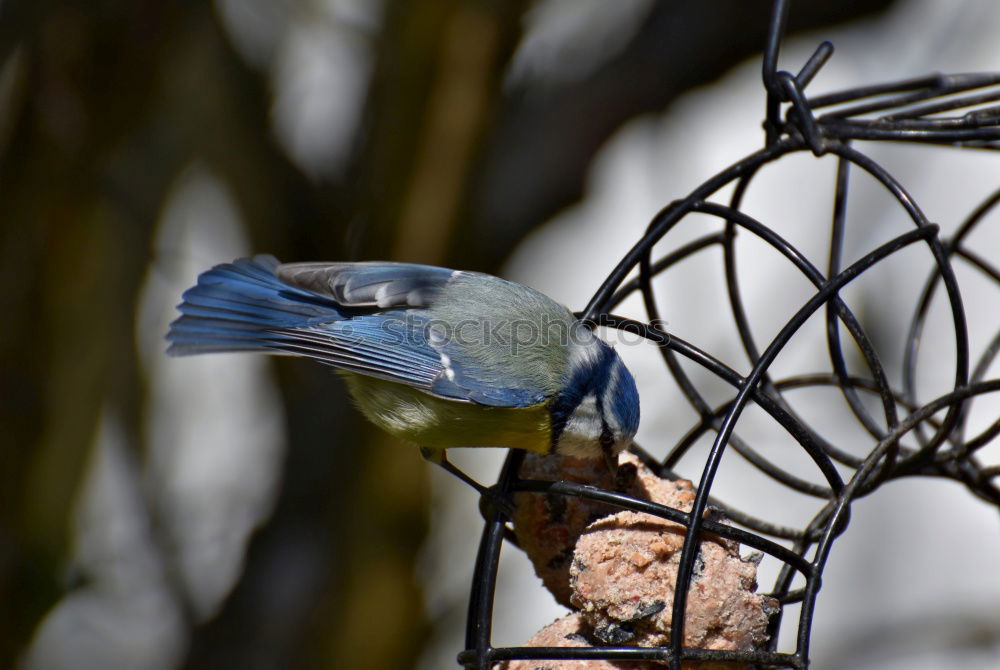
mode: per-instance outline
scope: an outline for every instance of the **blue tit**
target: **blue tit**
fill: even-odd
[[[302,356],[331,366],[341,373],[358,408],[373,423],[393,435],[417,444],[430,461],[447,464],[444,450],[453,447],[497,446],[616,462],[618,453],[631,443],[639,424],[639,396],[632,376],[614,350],[585,327],[566,308],[534,289],[489,275],[414,264],[383,262],[281,264],[272,256],[260,255],[217,266],[201,274],[196,285],[185,292],[178,308],[182,315],[171,324],[168,335],[170,355],[244,351]]]

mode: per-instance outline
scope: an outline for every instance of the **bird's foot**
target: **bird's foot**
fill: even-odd
[[[484,517],[488,519],[498,512],[509,518],[513,517],[514,506],[511,501],[505,499],[495,487],[487,487],[478,482],[453,464],[448,460],[444,450],[421,447],[421,454],[424,459],[440,467],[470,486],[480,495],[480,510]]]

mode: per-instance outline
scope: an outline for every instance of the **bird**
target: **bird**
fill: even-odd
[[[261,254],[220,264],[200,274],[195,285],[182,294],[178,318],[169,325],[167,355],[182,356],[220,352],[250,352],[305,357],[334,368],[343,377],[355,405],[368,420],[390,434],[417,445],[425,458],[483,490],[447,460],[446,449],[458,447],[508,447],[536,453],[602,460],[612,472],[617,469],[617,455],[631,444],[639,425],[639,395],[633,377],[616,351],[564,306],[533,288],[483,273],[401,262],[306,262],[281,264],[274,256]]]

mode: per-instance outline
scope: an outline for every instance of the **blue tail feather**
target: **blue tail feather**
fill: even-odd
[[[326,288],[322,282],[315,283],[316,290],[291,285],[275,276],[279,263],[272,256],[256,256],[217,266],[202,274],[196,285],[183,294],[183,302],[178,306],[181,316],[171,324],[167,339],[170,343],[166,353],[177,356],[217,352],[255,352],[298,355],[341,369],[401,383],[429,391],[442,372],[441,355],[426,342],[418,317],[401,310],[380,310],[368,305],[343,306],[331,293],[320,292]]]
[[[335,322],[346,317],[335,302],[317,294],[292,287],[276,278],[273,271],[280,264],[273,256],[259,255],[216,266],[201,275],[197,284],[182,295],[183,301],[178,308],[182,315],[172,323],[167,338],[171,343],[167,351],[170,355],[185,355],[225,351],[274,351],[273,330],[283,328],[300,328],[323,322]]]

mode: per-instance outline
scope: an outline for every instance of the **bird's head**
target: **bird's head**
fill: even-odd
[[[556,397],[551,406],[553,450],[556,454],[581,458],[600,458],[611,464],[616,463],[617,455],[631,444],[639,426],[639,395],[633,378],[621,359],[613,349],[595,336],[591,335],[570,346],[568,361],[569,368],[566,387]]]

